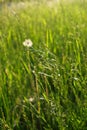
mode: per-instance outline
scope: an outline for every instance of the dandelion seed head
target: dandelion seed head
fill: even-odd
[[[34,98],[30,97],[29,100],[31,102],[35,101],[34,100]]]
[[[23,43],[24,46],[27,47],[32,47],[33,44],[31,40],[30,39],[26,39]]]

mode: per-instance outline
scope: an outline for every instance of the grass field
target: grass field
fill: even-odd
[[[81,1],[74,2],[50,2],[46,3],[46,2],[41,3],[35,2],[31,2],[26,5],[17,6],[12,3],[12,6],[8,4],[3,5],[0,9],[0,130],[87,130],[87,45],[87,3],[85,0]],[[32,43],[30,46],[23,46],[25,39],[30,39]]]

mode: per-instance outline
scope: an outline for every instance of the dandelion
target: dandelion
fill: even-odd
[[[24,46],[28,47],[32,47],[33,44],[31,40],[30,39],[26,39],[23,43]]]
[[[29,100],[31,102],[35,101],[34,100],[34,98],[30,97]]]

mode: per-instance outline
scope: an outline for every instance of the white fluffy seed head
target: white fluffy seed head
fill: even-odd
[[[32,47],[33,44],[31,40],[30,39],[26,39],[23,43],[24,46],[27,47]]]

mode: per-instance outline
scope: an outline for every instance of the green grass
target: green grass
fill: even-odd
[[[20,9],[15,6],[9,7],[5,5],[0,9],[0,130],[87,130],[87,46],[86,48],[87,40],[87,4],[84,0],[79,2],[65,3],[60,2],[59,4],[54,3],[50,5],[44,2],[43,4],[30,2],[28,6]],[[24,39],[30,39],[33,43],[33,47],[29,48],[23,46]]]

